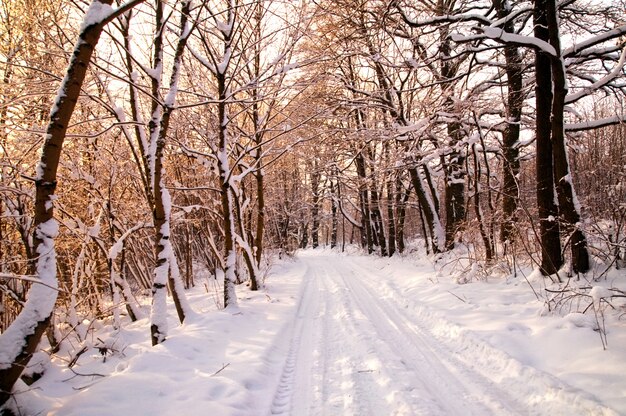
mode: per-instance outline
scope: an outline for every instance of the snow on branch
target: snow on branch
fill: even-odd
[[[98,25],[105,21],[112,13],[113,9],[110,4],[103,3],[99,1],[93,1],[90,5],[85,14],[80,28],[80,32],[84,32],[86,28],[94,25]]]
[[[137,224],[131,228],[126,231],[113,245],[110,249],[108,255],[108,259],[115,260],[118,254],[122,251],[124,242],[128,236],[129,236],[134,232],[140,229],[145,228],[153,224],[147,224],[142,222]]]
[[[471,13],[436,16],[431,18],[417,21],[410,18],[408,16],[399,6],[396,6],[406,24],[414,28],[439,24],[461,22],[474,21],[489,25],[491,22],[488,18],[480,14]]]
[[[619,61],[615,67],[612,71],[602,78],[596,81],[590,85],[583,88],[579,91],[573,94],[567,95],[565,99],[565,103],[568,104],[576,101],[592,93],[602,87],[606,85],[621,74],[623,69],[626,62],[626,47],[622,51]]]
[[[626,24],[619,27],[600,34],[591,38],[576,44],[568,48],[563,51],[563,57],[569,57],[577,55],[580,52],[586,49],[594,46],[601,43],[617,38],[626,34]]]
[[[582,131],[591,130],[613,125],[619,124],[626,123],[626,114],[617,115],[600,119],[587,121],[578,123],[570,123],[564,125],[565,130],[569,132]]]
[[[553,57],[557,56],[556,50],[549,43],[534,37],[515,34],[507,32],[502,29],[493,27],[482,27],[477,29],[482,31],[482,37],[494,40],[504,44],[512,44],[520,46],[529,47],[543,52]],[[456,34],[452,34],[452,40],[456,42],[465,42],[469,40],[480,39],[481,35],[469,37]]]
[[[101,26],[105,25],[111,21],[144,1],[145,0],[131,0],[114,9],[111,5],[98,0],[94,0],[90,5],[85,14],[80,29],[80,33],[82,33],[89,28],[95,25]]]
[[[40,284],[54,290],[58,292],[70,293],[62,289],[57,286],[50,285],[44,282],[36,275],[22,275],[7,273],[0,273],[0,279],[12,279],[25,281],[30,282],[36,284]]]

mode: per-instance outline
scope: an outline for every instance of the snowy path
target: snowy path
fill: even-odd
[[[535,416],[626,415],[626,384],[623,377],[626,360],[626,342],[620,321],[612,321],[609,350],[602,351],[593,328],[571,324],[568,316],[536,316],[540,306],[529,289],[513,279],[458,285],[436,270],[428,259],[382,258],[322,250],[300,251],[296,257],[275,262],[262,291],[252,292],[239,288],[239,309],[218,311],[205,285],[197,285],[188,295],[198,314],[179,326],[173,304],[169,303],[171,331],[167,341],[153,348],[150,342],[147,319],[129,323],[117,332],[109,325],[90,324],[91,334],[81,343],[65,343],[76,348],[54,357],[42,379],[31,386],[23,385],[19,397],[20,414],[62,416],[99,416],[105,414],[253,416],[273,415],[294,416],[405,416],[530,415]],[[87,348],[70,370],[66,362],[83,346]],[[104,361],[98,345],[110,345],[111,351]]]
[[[301,300],[291,328],[290,339],[277,342],[287,342],[287,354],[269,414],[282,415],[515,415],[534,414],[615,414],[594,401],[583,398],[570,388],[551,376],[526,367],[496,351],[495,358],[490,356],[490,348],[485,345],[468,345],[467,340],[442,339],[433,336],[432,332],[405,308],[375,289],[385,277],[378,271],[363,268],[349,258],[318,256],[304,256],[299,259],[307,266]],[[501,367],[509,370],[513,375],[497,373]]]

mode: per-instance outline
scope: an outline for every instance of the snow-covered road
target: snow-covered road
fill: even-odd
[[[207,294],[215,280],[209,275],[187,294],[197,314],[178,326],[173,304],[168,303],[171,331],[167,341],[155,347],[150,344],[148,319],[125,323],[119,331],[108,325],[87,322],[90,331],[84,341],[73,339],[63,344],[65,349],[51,358],[43,378],[31,386],[24,385],[16,396],[20,414],[45,414],[57,416],[100,416],[104,414],[254,416],[277,415],[301,416],[474,415],[529,415],[562,416],[626,414],[626,340],[623,322],[611,316],[608,350],[603,350],[593,326],[581,325],[582,314],[541,316],[541,306],[523,279],[498,278],[461,285],[429,258],[402,257],[386,258],[320,249],[301,251],[294,257],[276,261],[266,277],[264,289],[254,292],[238,287],[239,307],[221,311]],[[81,351],[72,369],[66,364]],[[102,345],[107,346],[108,355],[103,360]]]
[[[467,340],[467,333],[460,337],[435,337],[431,330],[432,324],[422,323],[406,306],[395,301],[393,296],[380,290],[381,282],[388,280],[380,271],[365,268],[347,256],[342,258],[314,255],[300,257],[306,266],[300,301],[287,337],[277,342],[287,342],[287,352],[279,384],[275,392],[270,413],[280,415],[467,415],[615,414],[594,401],[586,399],[556,378],[524,366],[505,354],[475,340]]]

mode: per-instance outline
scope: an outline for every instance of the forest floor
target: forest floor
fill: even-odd
[[[81,415],[129,414],[138,415],[303,415],[626,415],[626,324],[624,302],[611,301],[613,308],[595,294],[608,292],[596,289],[588,296],[573,297],[566,308],[564,300],[545,295],[545,282],[537,274],[480,278],[474,269],[454,275],[430,258],[413,256],[382,258],[317,249],[299,252],[295,257],[276,261],[266,276],[264,289],[254,293],[238,287],[239,307],[217,311],[213,281],[207,278],[188,294],[197,314],[178,327],[173,309],[170,335],[165,343],[151,348],[147,319],[125,324],[120,331],[85,321],[85,339],[65,342],[65,349],[43,365],[48,368],[43,378],[16,396],[22,414]],[[603,287],[624,286],[625,273],[617,271],[592,285]],[[70,370],[67,363],[82,347],[88,347]],[[586,315],[574,312],[589,305]],[[602,334],[608,347],[603,349]]]

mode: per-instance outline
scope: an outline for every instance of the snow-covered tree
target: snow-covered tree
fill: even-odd
[[[5,404],[15,383],[36,349],[40,339],[49,324],[57,296],[58,281],[56,275],[55,239],[58,233],[58,224],[53,215],[58,166],[67,129],[91,58],[105,25],[137,4],[142,0],[132,0],[115,9],[111,7],[111,1],[94,0],[85,14],[71,60],[50,111],[49,122],[35,178],[36,192],[34,224],[34,250],[38,256],[36,266],[36,279],[20,314],[6,331],[0,335],[0,406]]]

